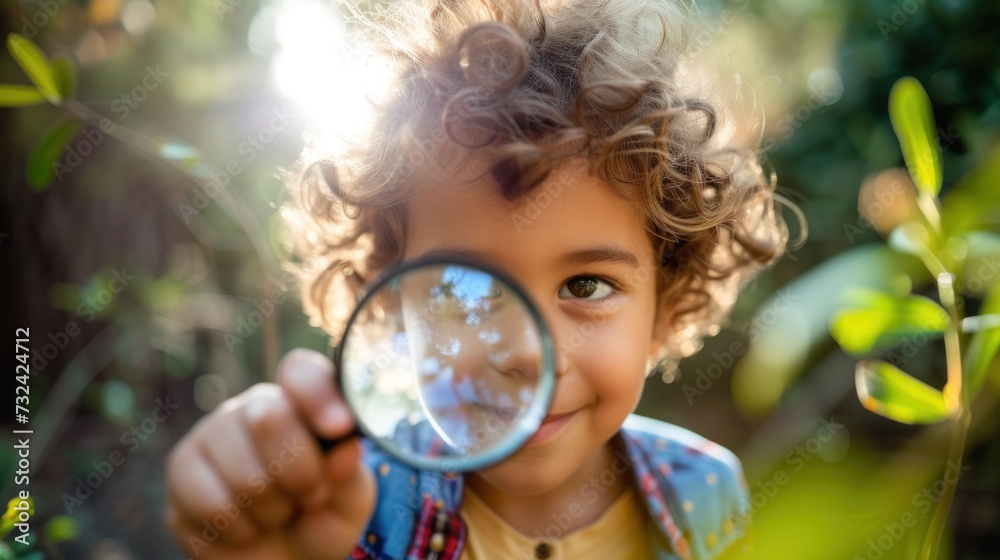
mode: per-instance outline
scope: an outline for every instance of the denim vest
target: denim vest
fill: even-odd
[[[648,515],[659,531],[650,536],[658,560],[711,560],[725,552],[729,554],[746,552],[750,507],[747,488],[738,459],[728,450],[690,431],[671,424],[631,414],[619,432],[629,457],[618,458],[629,467],[633,483],[646,503]],[[459,560],[466,540],[466,526],[460,515],[463,481],[461,474],[418,471],[382,451],[367,440],[363,440],[363,460],[376,476],[378,484],[378,502],[374,513],[349,558],[359,560]]]

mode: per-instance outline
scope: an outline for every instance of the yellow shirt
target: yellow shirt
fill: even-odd
[[[466,486],[463,492],[461,514],[468,528],[466,544],[461,555],[461,560],[486,560],[507,559],[526,560],[537,559],[560,560],[575,560],[591,558],[625,560],[648,560],[654,558],[651,546],[644,505],[637,496],[636,491],[630,487],[595,521],[556,540],[544,539],[545,528],[540,528],[537,536],[525,536],[509,525],[487,506]]]

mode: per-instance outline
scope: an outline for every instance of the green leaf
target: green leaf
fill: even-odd
[[[32,86],[5,84],[0,85],[0,107],[26,107],[41,104],[46,102],[45,96],[36,88]]]
[[[889,111],[892,124],[900,143],[906,164],[914,183],[920,191],[932,197],[936,197],[941,188],[942,178],[940,155],[936,129],[929,99],[919,81],[911,77],[904,77],[897,81],[890,92],[889,103]]]
[[[29,156],[26,172],[26,176],[30,186],[35,190],[43,190],[48,187],[56,176],[56,166],[66,146],[85,125],[82,121],[75,119],[65,121],[51,129],[46,135],[34,148]]]
[[[912,295],[901,299],[885,292],[867,289],[852,289],[845,295],[846,304],[833,314],[830,327],[831,334],[844,350],[855,355],[864,355],[870,352],[891,347],[908,341],[912,343],[922,337],[921,345],[942,335],[949,322],[949,317],[946,311],[933,301],[925,297]]]
[[[62,99],[72,98],[75,94],[76,80],[76,71],[71,61],[66,56],[58,55],[52,58],[52,67],[57,89]]]
[[[963,357],[963,368],[966,381],[969,385],[967,389],[970,396],[975,397],[987,377],[990,366],[994,361],[1000,348],[1000,329],[993,328],[975,333],[970,339]],[[1000,285],[997,285],[987,296],[980,309],[980,313],[984,315],[1000,313]]]
[[[72,517],[65,515],[58,515],[49,520],[44,527],[44,532],[46,540],[53,544],[57,544],[75,539],[79,536],[80,532],[78,524]]]
[[[923,285],[932,279],[918,259],[890,250],[883,242],[857,245],[817,265],[789,283],[761,305],[756,322],[751,321],[743,331],[751,342],[747,351],[735,365],[733,377],[733,398],[741,410],[764,415],[779,406],[785,393],[807,370],[811,355],[829,343],[831,317],[842,305],[839,296],[848,289],[844,279],[849,277],[851,284],[875,289],[898,292],[901,296],[909,293],[912,285]],[[793,296],[798,298],[791,306],[787,300]]]
[[[939,422],[945,419],[947,415],[943,393],[886,362],[879,360],[863,360],[856,365],[856,388],[861,403],[866,409],[898,422],[909,424],[926,424]]]
[[[61,98],[53,69],[48,59],[36,43],[20,35],[12,33],[8,35],[7,47],[10,53],[43,95],[53,104],[60,104]]]

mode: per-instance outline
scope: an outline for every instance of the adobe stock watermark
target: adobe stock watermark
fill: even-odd
[[[232,158],[211,172],[208,178],[190,190],[190,202],[180,202],[175,208],[183,221],[188,224],[232,183],[233,179],[241,175],[246,169],[279,140],[285,137],[292,128],[293,123],[304,122],[304,116],[296,114],[287,106],[273,109],[267,125],[246,136],[237,147],[237,154],[242,157]]]
[[[993,285],[995,279],[1000,269],[1000,257],[994,253],[981,260],[975,270],[966,276],[964,280],[966,288],[976,293],[983,293],[983,291]]]
[[[106,135],[114,134],[118,124],[106,117],[102,117],[97,126],[89,125],[84,128],[81,134],[82,138],[68,144],[61,161],[53,161],[52,166],[56,180],[61,183],[65,178],[81,165],[84,159],[89,156],[104,142]],[[149,93],[159,87],[170,74],[163,70],[158,63],[156,66],[146,66],[146,72],[137,85],[111,103],[110,108],[118,117],[120,122],[126,120],[133,110],[137,108],[141,102],[148,98]]]
[[[279,286],[273,286],[265,299],[253,299],[253,310],[248,312],[245,316],[241,315],[237,320],[235,332],[224,332],[223,339],[230,354],[235,354],[237,346],[241,345],[250,338],[256,329],[263,325],[266,320],[278,310],[287,297],[287,293]]]
[[[586,321],[574,323],[571,329],[557,338],[557,349],[560,353],[571,354],[582,347],[594,336],[598,333],[598,329],[609,319],[624,301],[619,298],[612,301],[602,308],[601,312],[589,317]],[[626,284],[635,285],[640,285],[652,280],[656,272],[645,266],[640,266],[632,272]]]
[[[296,438],[282,442],[282,450],[264,466],[248,476],[246,483],[248,489],[253,491],[254,495],[242,490],[236,493],[233,501],[219,506],[219,513],[211,518],[202,520],[201,533],[187,535],[187,547],[194,556],[187,559],[199,558],[205,548],[209,547],[249,508],[253,505],[254,497],[260,495],[284,473],[286,468],[294,462],[308,448]]]
[[[883,523],[883,532],[875,537],[868,539],[865,554],[855,554],[851,560],[879,560],[897,544],[904,537],[908,530],[916,526],[918,521],[917,514],[927,516],[942,498],[946,491],[957,485],[959,480],[972,468],[966,465],[958,466],[949,460],[942,478],[926,486],[912,495],[910,503],[912,507],[893,520]]]
[[[786,288],[782,288],[775,293],[771,302],[767,307],[755,314],[751,321],[742,327],[741,332],[748,337],[748,345],[738,341],[733,341],[726,350],[720,352],[715,350],[712,354],[713,362],[704,368],[698,368],[695,372],[694,379],[685,380],[682,387],[682,391],[689,405],[693,404],[694,400],[702,395],[736,363],[761,336],[775,324],[780,316],[789,311],[800,297]]]
[[[135,109],[148,97],[149,93],[158,88],[170,74],[162,70],[158,63],[155,67],[151,66],[146,66],[146,72],[139,84],[113,101],[110,106],[111,110],[117,115],[120,121],[123,121],[129,117],[131,111]]]
[[[894,3],[891,9],[889,19],[878,19],[877,25],[885,41],[889,41],[889,35],[894,32],[898,31],[901,27],[905,26],[912,16],[916,14],[925,3],[926,5],[927,0],[903,0],[902,2]]]
[[[497,442],[497,433],[501,438],[509,434],[514,423],[518,421],[517,409],[511,410],[509,414],[501,415],[498,411],[485,407],[485,418],[480,417],[473,421],[466,420],[447,423],[455,429],[449,429],[448,435],[457,451],[463,455],[474,454],[488,448]],[[445,472],[456,472],[459,463],[445,460],[441,464],[441,470]],[[439,416],[438,420],[446,420]]]
[[[492,95],[486,88],[476,85],[464,99],[462,103],[455,103],[444,116],[444,120],[441,126],[432,127],[429,134],[425,134],[413,142],[414,150],[405,150],[407,157],[401,168],[394,172],[400,182],[405,181],[418,170],[425,169],[430,166],[440,173],[440,169],[432,159],[435,152],[438,148],[454,142],[448,132],[453,127],[471,123],[474,112],[470,107],[492,100]]]
[[[828,80],[820,80],[817,85],[809,88],[810,94],[807,100],[778,120],[775,129],[778,137],[770,137],[764,143],[761,149],[764,153],[771,153],[780,147],[781,143],[791,139],[795,132],[803,126],[805,122],[812,118],[817,111],[826,106],[830,105],[838,100],[843,93]],[[840,84],[838,75],[836,83]]]
[[[798,473],[817,456],[828,462],[837,462],[844,456],[829,459],[821,454],[823,450],[838,437],[849,437],[846,427],[836,422],[832,416],[828,419],[820,419],[820,425],[815,434],[786,453],[783,459],[783,466],[775,470],[768,478],[755,482],[750,491],[750,507],[737,518],[737,523],[743,526],[749,525],[754,514],[764,508],[777,495],[780,490],[791,482],[793,474]]]
[[[845,222],[842,227],[849,243],[854,244],[856,240],[875,227],[875,223],[886,217],[885,222],[893,223],[906,217],[907,211],[899,209],[899,205],[916,205],[917,190],[905,169],[891,168],[865,178],[859,194],[859,211],[856,223]],[[938,127],[936,137],[939,150],[942,154],[949,150],[962,136],[949,127]],[[883,224],[883,230],[890,227]]]
[[[115,297],[123,292],[136,277],[128,273],[127,267],[110,271],[110,277],[102,288],[81,300],[76,309],[76,313],[83,318],[83,324],[90,324],[112,303]],[[82,332],[80,324],[75,320],[70,320],[61,329],[47,333],[48,341],[32,356],[31,367],[33,374],[44,371],[48,364],[58,356],[60,352],[68,347],[70,341]]]
[[[936,340],[941,337],[941,330],[931,326],[919,325],[919,330],[911,334],[905,335],[897,346],[885,356],[885,360],[900,369],[905,369],[905,365],[916,356],[919,350],[925,346],[931,341]]]
[[[736,0],[733,4],[733,8],[724,8],[712,22],[699,26],[699,30],[695,34],[694,41],[696,45],[695,52],[699,51],[714,41],[718,36],[724,32],[725,27],[732,23],[736,18],[738,12],[744,12],[750,5],[750,0]]]
[[[231,12],[243,6],[246,0],[215,0],[214,5],[216,13],[219,18],[224,18]]]
[[[509,215],[517,233],[521,233],[539,218],[543,213],[558,197],[562,195],[566,185],[566,179],[557,181],[549,181],[529,193],[517,209]]]
[[[78,315],[86,317],[85,322],[90,323],[111,304],[116,296],[124,291],[128,286],[130,282],[135,280],[136,276],[128,274],[127,267],[123,267],[119,270],[111,270],[110,277],[105,287],[100,290],[95,294],[90,295],[80,302],[76,309]]]
[[[863,212],[859,211],[856,225],[848,222],[843,224],[843,230],[849,243],[854,244],[858,238],[874,228],[874,222],[879,220],[889,212],[893,212],[895,207],[900,204],[908,204],[911,196],[915,196],[912,185],[907,184],[898,177],[889,182],[887,187],[877,184],[873,188],[872,200],[863,206]]]
[[[157,398],[154,403],[156,407],[151,414],[122,433],[119,439],[121,445],[128,447],[125,452],[119,449],[111,450],[105,459],[91,462],[91,472],[84,476],[75,478],[76,486],[72,493],[63,493],[61,499],[68,515],[72,514],[74,509],[79,507],[95,493],[126,461],[129,455],[133,453],[158,430],[160,425],[166,422],[180,406],[167,396],[162,400]]]
[[[38,3],[38,9],[30,15],[22,18],[22,24],[21,33],[25,38],[32,39],[57,16],[62,7],[69,3],[69,0],[40,0]]]
[[[550,514],[551,522],[543,529],[535,529],[536,538],[551,541],[559,539],[580,517],[589,511],[587,507],[597,502],[603,494],[613,487],[621,476],[629,476],[632,465],[631,457],[616,448],[614,453],[615,457],[610,466],[602,471],[599,475],[592,477],[581,485],[577,493],[579,497],[568,504],[565,510]],[[534,549],[527,549],[525,558],[535,558]]]

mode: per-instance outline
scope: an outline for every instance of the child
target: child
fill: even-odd
[[[350,432],[354,420],[335,389],[333,365],[320,353],[298,349],[281,361],[277,384],[260,384],[229,400],[195,426],[171,454],[167,470],[170,525],[192,559],[328,559],[641,558],[706,559],[738,556],[746,548],[748,499],[739,463],[730,452],[682,428],[632,415],[649,372],[696,351],[704,334],[716,332],[743,282],[781,255],[788,235],[774,208],[774,193],[751,154],[719,137],[725,121],[719,108],[695,95],[687,58],[694,36],[686,7],[677,0],[538,1],[426,0],[399,2],[395,13],[367,23],[398,77],[373,119],[369,139],[332,158],[307,166],[284,213],[300,260],[306,313],[331,333],[339,333],[364,284],[392,264],[431,254],[461,256],[487,262],[514,277],[541,310],[557,344],[556,391],[541,434],[498,465],[466,474],[415,471],[364,440],[351,440],[322,455],[315,436],[334,439]]]

